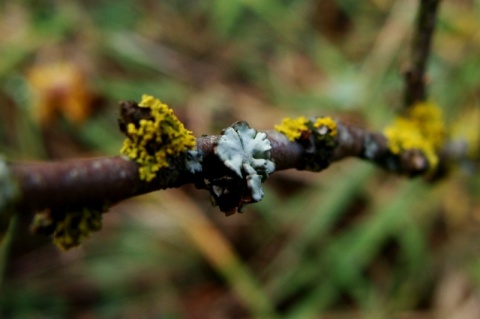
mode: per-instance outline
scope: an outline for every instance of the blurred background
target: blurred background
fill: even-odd
[[[320,174],[292,171],[274,173],[264,185],[266,196],[260,203],[246,207],[244,213],[226,217],[211,205],[208,193],[192,186],[152,193],[119,203],[104,215],[103,229],[78,248],[63,253],[47,238],[29,233],[29,219],[17,219],[0,251],[0,318],[463,318],[480,318],[480,179],[470,164],[459,167],[447,178],[434,184],[391,175],[365,162],[353,159],[334,164]],[[234,0],[166,0],[0,1],[0,153],[10,160],[56,160],[118,154],[123,140],[117,126],[118,100],[140,100],[142,93],[154,95],[169,105],[195,135],[216,134],[235,121],[244,120],[259,130],[270,129],[284,117],[329,115],[377,131],[386,126],[401,106],[403,89],[401,71],[407,61],[417,0]],[[480,0],[445,1],[442,5],[429,68],[430,95],[443,109],[449,125],[463,118],[480,121]],[[478,131],[478,124],[456,126]]]

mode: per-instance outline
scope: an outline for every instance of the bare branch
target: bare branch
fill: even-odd
[[[433,33],[435,28],[439,4],[441,0],[421,0],[416,22],[416,27],[412,45],[410,64],[405,73],[405,87],[404,104],[407,108],[417,102],[423,101],[427,98],[426,85],[426,79],[425,75],[426,67],[430,53]]]

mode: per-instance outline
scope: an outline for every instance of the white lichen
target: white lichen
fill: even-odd
[[[252,199],[256,202],[263,198],[263,191],[260,184],[275,170],[275,166],[274,162],[270,160],[270,151],[272,147],[265,133],[259,132],[252,128],[245,122],[237,122],[223,131],[223,135],[219,139],[214,153],[220,158],[224,165],[234,172],[239,177],[246,180],[247,186],[250,190]]]
[[[261,178],[255,171],[252,167],[248,165],[244,165],[244,169],[248,174],[246,177],[247,185],[248,187],[251,191],[251,195],[252,199],[256,202],[260,201],[263,198],[264,194],[263,190],[261,187]]]
[[[187,170],[188,171],[193,174],[198,173],[202,171],[202,165],[201,163],[203,159],[203,156],[201,152],[196,150],[188,150],[186,153],[185,163]]]

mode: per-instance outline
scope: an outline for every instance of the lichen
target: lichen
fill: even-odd
[[[428,161],[430,171],[434,170],[438,164],[438,151],[443,144],[446,136],[445,128],[442,113],[439,107],[434,102],[419,102],[408,109],[405,115],[397,117],[391,125],[384,129],[384,133],[388,141],[389,150],[394,154],[398,156],[401,152],[414,149],[422,151]]]
[[[203,161],[203,153],[197,150],[188,150],[185,155],[186,155],[185,159],[185,163],[187,171],[193,174],[198,173],[202,171],[202,166],[201,162]]]
[[[89,238],[92,232],[99,231],[102,227],[102,217],[103,209],[84,208],[78,211],[68,212],[62,214],[46,211],[35,214],[31,229],[35,233],[42,233],[47,235],[51,235],[54,243],[63,250],[67,250],[80,245],[84,239]]]
[[[275,130],[283,134],[291,141],[297,140],[301,136],[302,132],[309,130],[307,126],[308,120],[306,117],[301,116],[295,119],[288,118],[284,118],[281,124],[274,126]]]
[[[297,168],[317,172],[327,167],[330,163],[332,154],[337,144],[337,125],[336,121],[329,117],[318,117],[308,119],[302,116],[295,119],[287,118],[283,119],[281,124],[275,126],[275,129],[286,136],[291,141],[299,142],[304,148],[304,155],[300,164]]]
[[[318,117],[313,124],[314,127],[318,129],[322,127],[323,126],[330,130],[330,136],[335,137],[337,134],[337,127],[336,123],[332,118],[328,117]]]
[[[143,108],[150,113],[148,118],[141,119],[136,123],[126,123],[126,132],[127,137],[120,152],[138,163],[140,179],[149,182],[153,180],[160,169],[169,167],[169,160],[178,157],[195,148],[196,141],[191,131],[187,130],[174,114],[170,108],[159,100],[149,95],[143,95],[142,99],[137,107]],[[192,171],[199,170],[198,163],[199,159],[194,163],[186,164],[188,170]],[[191,153],[190,159],[196,159],[199,155]]]
[[[234,171],[241,178],[246,167],[250,167],[254,169],[257,174],[262,176],[262,179],[266,179],[269,174],[274,171],[275,165],[270,159],[270,155],[271,145],[265,133],[256,131],[255,129],[249,127],[246,122],[236,122],[230,127],[224,130],[222,136],[216,145],[215,152],[227,167]]]
[[[270,158],[271,145],[265,133],[259,132],[252,128],[245,122],[237,122],[223,131],[214,148],[214,153],[225,166],[227,168],[235,174],[232,176],[225,176],[206,182],[208,190],[210,189],[213,198],[223,211],[229,211],[232,209],[241,208],[245,203],[258,202],[263,198],[264,194],[261,184],[275,169],[275,164]]]
[[[330,117],[320,117],[309,119],[303,116],[294,119],[288,118],[283,119],[281,124],[274,126],[275,130],[283,134],[291,141],[295,141],[301,139],[302,135],[303,134],[313,129],[319,129],[324,126],[329,132],[329,136],[335,137],[337,133],[337,129],[336,122]]]

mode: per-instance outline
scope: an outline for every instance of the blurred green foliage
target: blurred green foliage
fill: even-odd
[[[463,313],[466,319],[478,317],[480,270],[480,216],[479,179],[470,167],[461,167],[445,180],[434,184],[392,176],[360,160],[346,160],[319,174],[289,171],[275,174],[267,181],[264,201],[247,208],[245,213],[226,218],[209,204],[208,194],[187,187],[150,194],[115,205],[105,217],[104,229],[78,249],[61,253],[48,240],[28,234],[27,218],[19,219],[0,255],[4,271],[0,295],[0,317],[13,318],[185,318],[241,318],[245,317],[326,318],[450,318],[449,313]],[[403,84],[400,69],[407,59],[417,1],[372,0],[368,1],[337,0],[133,1],[0,1],[0,152],[12,160],[42,160],[117,154],[123,140],[116,125],[117,100],[138,100],[144,92],[165,100],[196,135],[215,134],[236,120],[244,120],[257,129],[270,129],[285,116],[335,115],[348,122],[378,130],[383,128],[401,105]],[[475,0],[443,2],[429,68],[430,97],[442,106],[449,122],[470,108],[480,106],[480,2]],[[89,117],[80,124],[69,121],[65,110],[52,108],[55,118],[44,124],[33,117],[38,97],[32,94],[29,72],[37,66],[61,61],[75,64],[84,74],[92,99],[78,107],[89,108]]]

